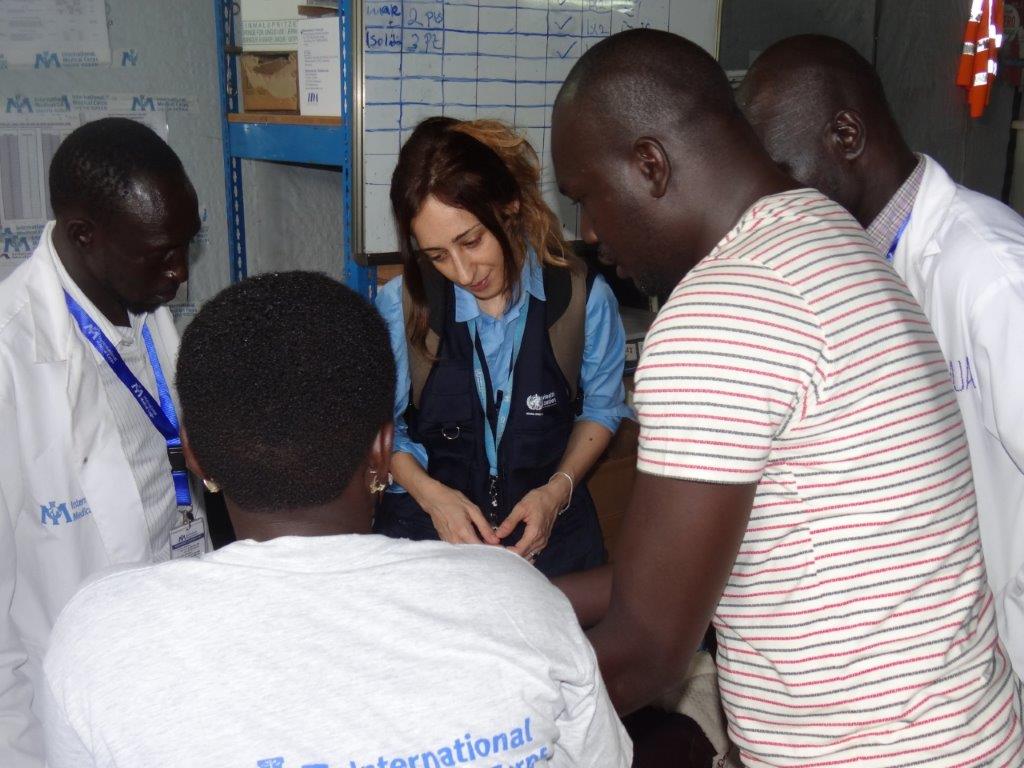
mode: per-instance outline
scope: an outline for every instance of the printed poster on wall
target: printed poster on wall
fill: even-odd
[[[55,69],[70,67],[91,67],[110,64],[111,58],[105,5],[104,0],[0,0],[0,69],[14,68]]]
[[[54,217],[49,202],[48,172],[52,157],[65,137],[81,124],[106,116],[123,116],[146,124],[167,141],[169,132],[165,113],[157,111],[133,112],[114,109],[82,112],[46,112],[0,114],[0,281],[9,274],[34,251],[46,222]]]

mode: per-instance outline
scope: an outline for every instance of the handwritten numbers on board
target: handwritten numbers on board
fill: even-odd
[[[542,161],[542,188],[546,198],[573,232],[575,209],[561,202],[549,165],[550,108],[563,80],[580,56],[599,40],[624,29],[647,27],[670,29],[670,16],[691,0],[361,0],[364,4],[363,209],[365,213],[364,246],[371,253],[396,250],[388,196],[389,182],[401,143],[421,119],[439,113],[463,119],[482,117],[505,119],[530,139]]]

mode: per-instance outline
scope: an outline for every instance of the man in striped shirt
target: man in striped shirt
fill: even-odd
[[[826,36],[800,35],[772,44],[752,65],[737,94],[739,104],[772,158],[802,183],[815,188],[851,211],[920,303],[942,349],[964,422],[972,463],[980,532],[989,586],[994,596],[1000,636],[1018,677],[1024,674],[1024,393],[1021,388],[1024,366],[1017,338],[1006,329],[1024,327],[1024,219],[998,201],[957,184],[934,158],[912,153],[890,111],[880,79],[869,62],[848,44]]]
[[[748,766],[1024,765],[1020,715],[984,572],[964,430],[941,352],[919,306],[849,214],[814,190],[800,189],[774,165],[739,112],[718,63],[692,43],[665,32],[633,29],[596,44],[573,68],[556,101],[552,130],[553,159],[561,190],[580,204],[584,239],[600,243],[605,257],[650,294],[671,293],[648,335],[636,377],[636,403],[641,425],[638,475],[615,565],[561,582],[586,624],[614,700],[622,712],[644,705],[674,683],[712,615],[718,635],[721,691],[731,734]]]

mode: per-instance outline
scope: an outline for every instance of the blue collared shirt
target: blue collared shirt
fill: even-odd
[[[580,375],[584,395],[582,411],[576,419],[595,422],[614,432],[623,417],[632,417],[632,411],[625,403],[625,394],[622,380],[625,349],[625,335],[615,296],[602,276],[596,276],[586,305],[584,350]],[[523,267],[518,300],[497,319],[481,311],[474,296],[459,286],[454,287],[456,321],[461,323],[476,318],[478,333],[489,371],[497,371],[511,359],[516,319],[528,308],[529,296],[545,301],[542,269],[531,250]],[[427,453],[424,447],[410,438],[404,415],[409,404],[410,382],[407,342],[402,303],[402,279],[399,275],[378,292],[376,305],[388,326],[397,372],[394,451],[412,454],[423,467],[427,468]],[[400,492],[404,489],[395,484],[388,490]]]

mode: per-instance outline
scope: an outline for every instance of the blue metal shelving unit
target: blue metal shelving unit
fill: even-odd
[[[352,141],[353,89],[350,82],[352,75],[352,0],[339,2],[342,85],[342,116],[339,124],[310,124],[299,121],[287,122],[287,116],[268,123],[264,116],[239,114],[239,84],[233,7],[238,0],[213,0],[216,17],[219,80],[221,88],[222,132],[229,250],[231,255],[230,272],[233,283],[247,275],[242,167],[242,159],[323,166],[340,169],[342,178],[343,206],[342,217],[344,251],[341,255],[340,275],[344,282],[362,295],[372,299],[375,288],[375,268],[358,264],[354,255],[352,168],[355,161]]]

